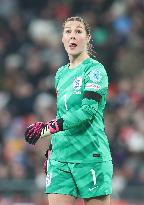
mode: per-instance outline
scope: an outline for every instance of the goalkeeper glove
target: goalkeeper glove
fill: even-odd
[[[25,139],[29,144],[33,144],[35,145],[37,141],[41,138],[46,137],[52,134],[60,131],[63,130],[63,119],[58,119],[60,120],[53,119],[55,120],[52,120],[47,123],[41,122],[37,122],[27,127],[26,131],[25,132]]]

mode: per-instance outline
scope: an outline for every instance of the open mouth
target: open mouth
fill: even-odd
[[[77,46],[77,44],[75,43],[70,43],[69,47],[72,48],[78,47]]]

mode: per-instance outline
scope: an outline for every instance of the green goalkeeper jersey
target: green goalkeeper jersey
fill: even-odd
[[[97,61],[91,58],[87,58],[77,66],[73,69],[69,69],[69,64],[65,65],[58,69],[55,79],[55,83],[57,92],[57,119],[63,118],[63,131],[59,131],[59,132],[52,135],[52,146],[51,159],[63,162],[67,162],[78,163],[83,162],[87,163],[96,161],[97,162],[111,160],[111,155],[108,141],[107,137],[105,133],[104,124],[104,110],[106,102],[107,93],[108,87],[108,77],[103,65]],[[92,91],[102,98],[98,100],[84,97],[84,93],[87,91]]]

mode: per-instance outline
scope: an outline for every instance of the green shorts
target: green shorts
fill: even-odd
[[[84,198],[90,198],[98,196],[108,195],[112,193],[112,184],[113,166],[112,161],[106,161],[98,163],[73,163],[61,162],[52,160],[48,160],[48,168],[46,180],[46,188],[45,193],[50,194],[48,193],[53,193],[70,195],[75,197]]]

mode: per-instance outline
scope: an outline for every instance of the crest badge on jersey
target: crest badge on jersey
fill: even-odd
[[[89,75],[90,80],[91,80],[96,83],[100,82],[102,78],[101,72],[98,70],[95,69],[91,71]]]
[[[78,77],[74,79],[76,80],[73,81],[73,87],[76,93],[76,94],[80,94],[82,92],[78,91],[81,89],[82,83],[82,77]]]

